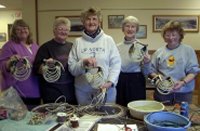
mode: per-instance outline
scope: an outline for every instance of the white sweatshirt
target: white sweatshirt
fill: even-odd
[[[69,55],[69,59],[68,62],[69,66],[69,70],[75,77],[75,87],[78,88],[85,88],[85,90],[91,89],[91,88],[87,81],[84,79],[83,74],[86,74],[85,69],[83,66],[83,59],[93,57],[95,57],[97,61],[97,66],[100,66],[103,70],[105,80],[110,81],[114,84],[114,86],[117,84],[118,78],[120,72],[121,64],[121,59],[116,45],[112,37],[107,35],[101,30],[101,32],[94,38],[92,38],[84,33],[84,31],[82,37],[76,39],[74,44]]]

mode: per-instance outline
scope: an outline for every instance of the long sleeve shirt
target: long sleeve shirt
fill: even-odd
[[[73,46],[69,56],[69,62],[68,60],[69,68],[70,72],[75,76],[75,87],[77,88],[81,88],[86,90],[91,88],[88,84],[84,79],[83,75],[85,74],[85,69],[83,66],[83,59],[86,58],[95,57],[97,61],[97,66],[100,66],[102,69],[104,74],[105,80],[110,81],[114,84],[114,86],[117,84],[121,66],[121,61],[119,53],[116,45],[114,41],[111,36],[106,35],[101,29],[101,32],[94,38],[90,37],[83,32],[83,36],[79,38],[77,38]]]
[[[183,79],[187,74],[191,73],[196,75],[199,71],[200,71],[199,66],[197,59],[197,57],[193,48],[188,45],[184,44],[180,44],[178,47],[172,50],[169,49],[165,46],[160,48],[153,54],[152,59],[152,69],[151,67],[152,72],[157,73],[158,73],[165,76],[166,77],[172,77],[173,80],[176,81]],[[183,87],[179,90],[176,91],[178,92],[189,92],[193,91],[195,83],[195,81],[194,79],[188,83]]]
[[[143,60],[139,61],[134,61],[134,59],[138,59],[139,57],[139,60],[142,55],[143,55],[141,51],[143,47],[147,45],[145,45],[140,42],[137,41],[139,40],[132,41],[128,41],[124,40],[124,41],[118,44],[118,47],[121,59],[122,60],[121,71],[125,73],[130,73],[143,72],[144,75],[148,75],[150,72],[150,68],[151,64],[150,62],[148,63],[143,64],[142,61]],[[130,57],[129,51],[132,45],[133,47],[134,45],[134,54],[136,54],[132,57]]]
[[[12,86],[18,91],[21,96],[31,98],[35,98],[40,97],[38,81],[36,76],[35,76],[32,71],[31,74],[27,79],[23,81],[19,81],[15,79],[11,73],[6,68],[6,62],[10,57],[14,55],[18,55],[22,57],[26,57],[28,59],[32,67],[32,64],[35,58],[35,56],[39,47],[38,46],[36,43],[31,44],[30,49],[30,50],[21,43],[15,43],[15,42],[11,40],[4,44],[4,45],[2,48],[0,55],[0,68],[2,72],[3,78],[2,88],[7,88],[11,86]]]

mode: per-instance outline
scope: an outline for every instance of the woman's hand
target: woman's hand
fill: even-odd
[[[48,63],[53,63],[54,59],[53,58],[49,58],[47,59],[43,59],[43,62]],[[43,69],[44,63],[42,63],[39,68],[38,72],[39,74],[43,74]]]
[[[90,58],[83,59],[83,66],[87,68],[93,67],[92,68],[97,66],[97,63],[96,58],[92,58],[94,57]]]
[[[19,60],[20,58],[20,56],[18,55],[14,55],[10,57],[6,62],[6,70],[9,71],[10,71],[10,67],[13,65],[11,65],[13,61]]]
[[[185,82],[181,80],[182,81],[177,81],[174,86],[173,91],[178,90],[185,85]]]
[[[113,83],[109,81],[106,82],[106,83],[101,86],[101,90],[103,91],[108,89],[108,88],[112,87]]]
[[[143,63],[144,62],[145,63],[149,63],[151,59],[150,55],[149,55],[147,51],[144,55]]]
[[[54,61],[54,59],[52,58],[47,58],[49,59],[44,59],[44,62],[51,63],[55,62]]]

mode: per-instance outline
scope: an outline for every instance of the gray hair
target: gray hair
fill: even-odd
[[[139,28],[139,21],[136,17],[132,16],[127,16],[122,22],[122,30],[124,28],[127,23],[128,23],[136,24],[137,28],[136,26],[138,32]]]
[[[69,19],[65,17],[60,17],[56,18],[56,19],[53,24],[53,29],[55,29],[62,24],[66,25],[69,30],[70,30],[71,26],[71,23]]]

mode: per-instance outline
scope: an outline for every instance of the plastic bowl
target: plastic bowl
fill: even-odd
[[[187,128],[190,127],[191,123],[188,118],[185,117],[181,115],[174,113],[170,112],[166,112],[162,111],[161,112],[157,112],[151,113],[147,115],[144,117],[144,121],[148,130],[149,131],[187,131]]]
[[[165,107],[162,103],[152,100],[136,100],[138,101],[133,101],[128,103],[128,105],[127,105],[130,112],[130,115],[135,118],[142,120],[144,119],[144,116],[150,113],[154,112],[163,111]]]

